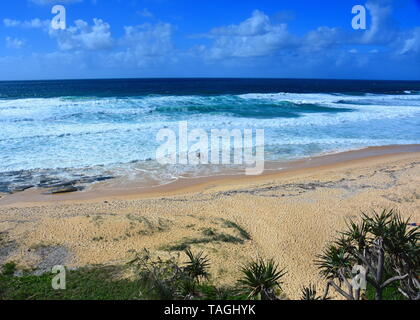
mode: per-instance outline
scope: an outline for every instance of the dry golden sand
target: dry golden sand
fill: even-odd
[[[346,218],[358,218],[361,211],[384,208],[396,208],[406,217],[412,216],[413,222],[420,222],[420,153],[407,153],[372,157],[312,168],[302,169],[254,179],[221,182],[201,185],[173,194],[155,194],[76,201],[40,203],[17,203],[0,206],[0,241],[4,242],[0,254],[0,262],[15,261],[22,267],[34,266],[48,267],[52,264],[63,263],[72,268],[90,264],[123,263],[131,257],[130,249],[139,250],[146,248],[161,254],[170,246],[187,240],[209,238],[209,228],[217,235],[229,235],[245,241],[241,244],[217,241],[192,246],[194,250],[203,250],[211,257],[213,280],[220,284],[232,284],[239,275],[238,269],[243,262],[258,256],[273,258],[288,271],[283,286],[288,298],[298,298],[301,286],[311,283],[323,284],[313,260],[336,232],[344,227]],[[232,221],[244,228],[251,236],[251,240],[244,240],[239,231],[225,222]]]

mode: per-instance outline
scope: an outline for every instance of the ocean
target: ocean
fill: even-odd
[[[110,80],[83,80],[0,82],[0,192],[11,192],[33,186],[49,186],[65,181],[94,182],[113,177],[123,177],[142,180],[146,183],[157,184],[167,183],[188,175],[205,176],[224,171],[218,166],[205,166],[159,165],[156,161],[156,149],[160,144],[155,137],[161,128],[178,128],[178,121],[187,121],[190,129],[202,128],[207,131],[214,129],[265,129],[265,160],[286,161],[373,146],[408,144],[420,144],[420,82],[398,81],[315,80],[291,79],[116,79]]]

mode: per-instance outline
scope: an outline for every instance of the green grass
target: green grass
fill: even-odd
[[[202,233],[203,233],[204,236],[214,236],[216,233],[214,229],[210,228],[205,228],[207,229],[204,229]]]
[[[141,286],[139,281],[124,279],[115,280],[115,274],[121,270],[121,267],[100,267],[88,267],[72,271],[67,271],[66,284],[66,290],[54,290],[51,285],[54,275],[49,273],[39,276],[26,274],[20,277],[14,277],[10,275],[0,274],[0,300],[133,300],[140,299],[140,290]],[[194,299],[201,300],[245,300],[246,296],[237,293],[236,289],[230,288],[217,289],[214,285],[208,283],[197,285],[198,296]],[[142,299],[148,299],[143,294]]]
[[[54,290],[51,285],[54,275],[49,273],[40,276],[30,275],[26,275],[19,277],[15,277],[4,274],[0,275],[0,300],[100,300],[130,300],[139,298],[139,286],[138,282],[125,279],[114,280],[116,272],[120,270],[116,267],[93,267],[91,268],[84,268],[74,271],[68,271],[66,279],[67,288],[64,290]]]
[[[11,262],[4,264],[1,269],[1,274],[5,276],[10,276],[14,275],[14,274],[16,270],[16,266],[17,266],[15,262]]]
[[[232,228],[237,230],[242,238],[246,240],[251,240],[251,237],[249,233],[243,228],[234,222],[228,220],[224,220],[223,218],[224,224],[227,228]]]
[[[2,266],[2,272],[0,275],[0,300],[131,300],[140,299],[140,291],[141,285],[139,281],[127,279],[118,279],[117,275],[120,273],[123,267],[107,267],[99,266],[82,268],[77,270],[67,271],[66,282],[67,286],[65,290],[54,290],[51,285],[54,275],[49,273],[39,276],[28,274],[18,277],[13,276],[16,266],[12,262]],[[234,288],[218,288],[210,283],[204,283],[197,286],[198,295],[194,298],[200,300],[247,300],[247,295]],[[397,285],[386,288],[383,293],[383,300],[405,300],[405,297],[398,292]],[[368,300],[374,300],[375,294],[375,290],[369,284],[365,295]],[[143,294],[142,299],[148,299]]]
[[[237,224],[229,220],[221,219],[223,223],[226,228],[234,229],[239,235],[239,237],[235,236],[225,233],[217,233],[216,229],[210,228],[206,228],[202,230],[203,237],[197,238],[185,238],[180,242],[173,245],[165,246],[161,247],[160,250],[175,251],[183,251],[189,248],[193,245],[205,244],[213,242],[218,242],[239,244],[243,244],[245,240],[250,240],[251,238],[250,234],[247,231]]]

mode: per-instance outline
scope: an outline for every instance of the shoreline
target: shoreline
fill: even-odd
[[[294,169],[283,172],[270,172],[263,176],[218,180],[207,180],[157,192],[125,194],[112,196],[100,194],[101,198],[73,199],[63,199],[59,201],[23,202],[0,206],[0,231],[3,249],[0,253],[0,264],[14,261],[20,269],[50,270],[55,264],[75,269],[93,265],[123,265],[133,257],[133,250],[138,252],[145,248],[159,256],[175,255],[187,247],[194,251],[204,251],[211,261],[210,271],[217,285],[232,285],[237,279],[238,271],[244,262],[260,257],[272,259],[288,272],[284,280],[284,292],[290,298],[298,300],[302,286],[312,284],[322,287],[326,284],[313,260],[338,233],[344,229],[349,219],[359,219],[361,212],[369,213],[373,210],[394,209],[411,222],[420,222],[420,152],[399,147],[387,148],[382,147],[307,160],[294,165]],[[96,189],[90,196],[99,194]],[[83,193],[67,195],[78,196]]]
[[[255,176],[250,176],[236,172],[220,174],[202,177],[183,177],[166,184],[148,187],[139,186],[138,182],[128,182],[114,181],[102,182],[93,184],[85,190],[77,192],[49,195],[44,194],[45,189],[35,188],[12,194],[0,194],[0,207],[33,205],[37,204],[42,205],[60,202],[67,203],[103,201],[110,198],[114,200],[141,199],[188,194],[202,192],[211,187],[219,187],[233,185],[251,184],[273,179],[301,174],[315,169],[326,170],[367,161],[393,158],[406,154],[420,153],[420,144],[405,145],[378,146],[321,155],[290,161],[270,161],[265,163],[265,169],[262,174]]]

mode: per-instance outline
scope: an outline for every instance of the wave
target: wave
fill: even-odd
[[[0,171],[59,167],[79,168],[85,166],[125,163],[153,158],[157,146],[156,133],[163,128],[177,129],[178,121],[187,121],[191,129],[201,128],[207,131],[216,128],[264,129],[268,154],[279,158],[296,157],[332,150],[386,144],[420,143],[420,94],[409,93],[390,95],[382,94],[369,94],[349,95],[338,93],[307,93],[255,93],[232,95],[153,95],[99,98],[90,96],[76,97],[18,99],[0,100],[0,150]]]
[[[282,93],[273,93],[271,94],[253,94],[206,96],[151,96],[116,98],[76,97],[19,99],[11,100],[0,100],[0,120],[9,119],[33,119],[37,120],[48,119],[55,116],[59,116],[58,120],[67,117],[94,115],[118,115],[141,116],[151,113],[188,113],[233,112],[237,109],[265,108],[290,109],[300,112],[311,111],[333,112],[345,108],[341,105],[378,105],[408,106],[420,104],[420,95],[415,94],[401,95],[378,95],[348,96],[341,94],[304,94]]]
[[[262,126],[267,127],[290,127],[335,125],[346,122],[364,122],[385,119],[418,117],[419,112],[420,96],[405,99],[400,95],[389,96],[377,95],[364,96],[357,99],[339,94],[301,94],[278,93],[274,94],[258,94],[210,96],[148,96],[133,98],[97,98],[81,97],[77,98],[25,99],[0,101],[0,121],[3,125],[0,140],[48,137],[62,137],[68,135],[81,135],[154,130],[180,120],[193,120],[196,125],[206,127],[229,126],[234,122],[239,126],[248,127]],[[253,119],[258,119],[257,124]]]
[[[396,94],[392,95],[376,94],[361,94],[357,96],[340,94],[339,93],[333,94],[322,94],[318,93],[314,94],[296,93],[273,93],[271,94],[247,94],[239,95],[242,99],[249,100],[249,99],[253,100],[278,101],[287,101],[300,104],[312,103],[323,104],[336,104],[344,101],[348,102],[351,101],[357,104],[360,102],[368,104],[376,104],[384,102],[391,103],[391,101],[397,105],[398,105],[403,101],[410,101],[420,104],[420,94],[412,94],[408,95]]]

